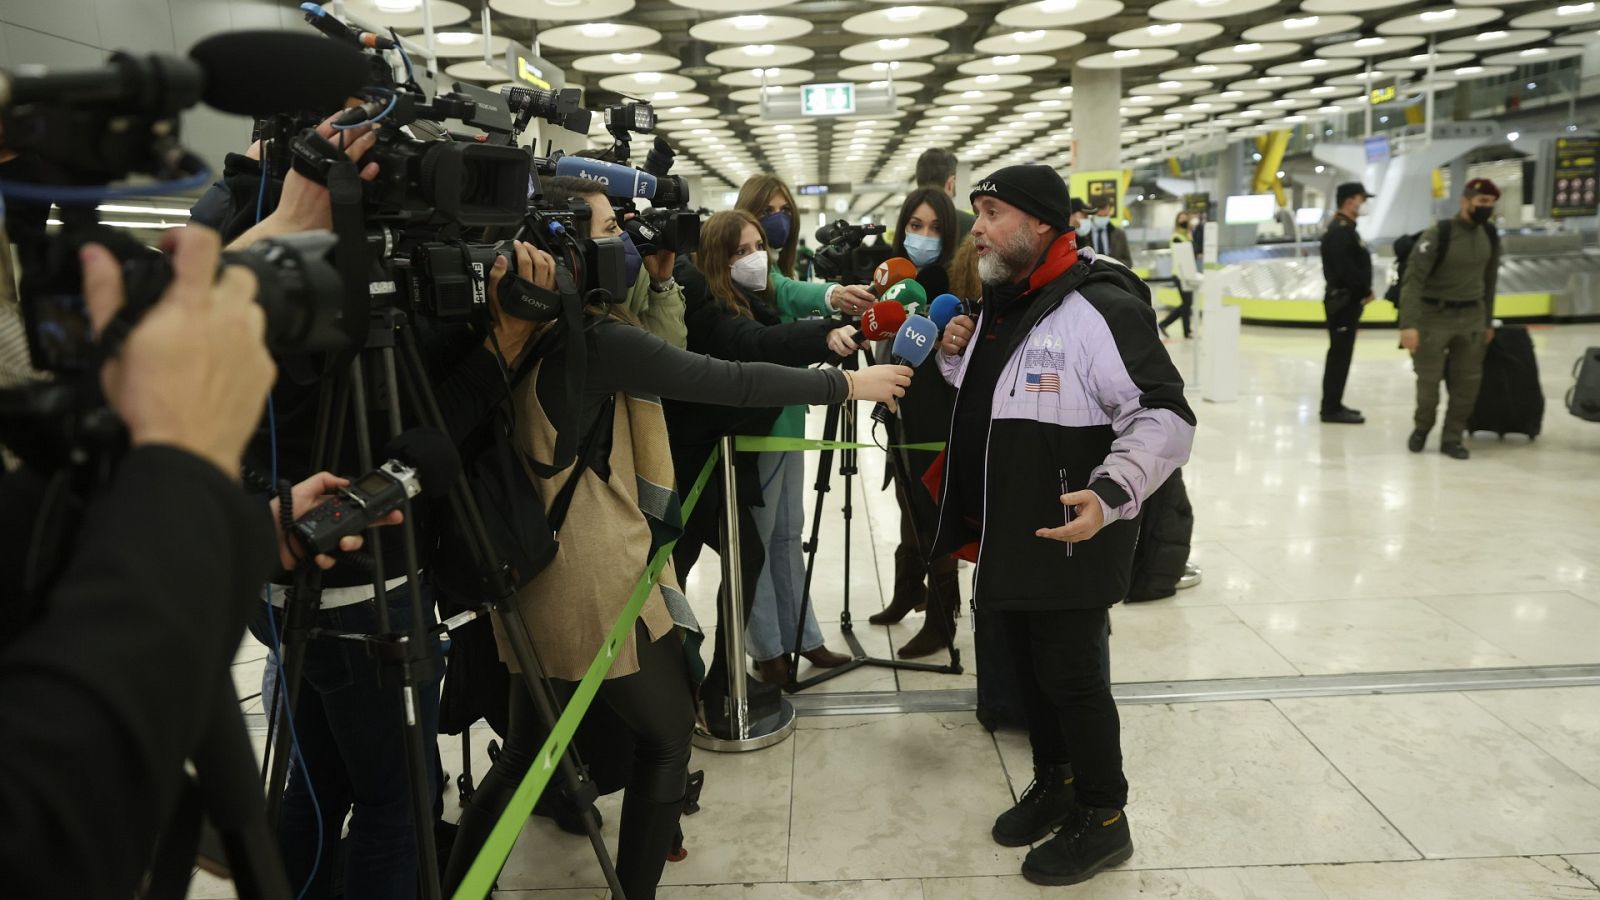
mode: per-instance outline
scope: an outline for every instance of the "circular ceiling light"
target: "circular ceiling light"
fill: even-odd
[[[1300,9],[1307,13],[1328,14],[1355,14],[1385,9],[1408,4],[1413,0],[1305,0]]]
[[[421,0],[347,0],[351,11],[374,24],[410,30],[424,27]],[[446,0],[432,0],[429,9],[434,29],[449,27],[467,21],[473,14],[466,6]]]
[[[1172,22],[1154,24],[1114,34],[1107,40],[1112,47],[1139,48],[1170,47],[1210,40],[1223,32],[1223,26],[1207,22]]]
[[[1593,0],[1586,0],[1586,2],[1569,2],[1544,11],[1521,15],[1511,20],[1511,27],[1521,29],[1553,29],[1578,27],[1600,22],[1600,3]]]
[[[1363,23],[1360,17],[1351,15],[1325,15],[1303,14],[1267,24],[1253,27],[1243,32],[1242,38],[1247,41],[1263,42],[1274,41],[1303,41],[1359,29]]]
[[[1427,9],[1380,23],[1376,30],[1381,35],[1434,35],[1449,31],[1480,27],[1501,18],[1502,14],[1499,9],[1450,6]]]
[[[1545,41],[1550,35],[1550,31],[1538,29],[1511,30],[1491,29],[1467,36],[1456,38],[1441,42],[1437,46],[1438,50],[1448,52],[1466,52],[1473,53],[1495,51]]]
[[[1132,94],[1197,94],[1211,89],[1214,83],[1210,81],[1198,80],[1193,81],[1166,79],[1161,81],[1137,86],[1127,89]]]
[[[560,21],[593,20],[612,18],[628,12],[634,8],[636,0],[489,0],[489,5],[492,10],[517,18]],[[440,0],[431,0],[436,6]]]
[[[886,38],[876,41],[868,41],[847,47],[838,54],[841,59],[856,62],[880,62],[899,61],[933,56],[948,48],[948,42],[942,39],[923,36]],[[882,46],[887,41],[889,46]]]
[[[1321,56],[1329,58],[1357,58],[1362,59],[1409,51],[1422,46],[1426,43],[1426,39],[1419,36],[1370,36],[1351,41],[1320,47],[1317,52]]]
[[[1051,67],[1056,64],[1055,58],[1047,55],[1024,55],[1013,54],[1004,56],[998,56],[975,60],[957,66],[959,72],[970,75],[1007,74],[1031,72]]]
[[[1089,56],[1078,60],[1076,64],[1083,67],[1093,69],[1125,69],[1164,64],[1177,58],[1179,54],[1175,50],[1163,48],[1153,49],[1121,49]]]
[[[692,90],[696,84],[689,78],[678,75],[659,72],[641,72],[628,74],[610,76],[601,80],[598,85],[603,89],[617,93],[632,96],[646,96],[663,93],[674,95]],[[677,95],[668,98],[677,101]]]
[[[1486,65],[1504,66],[1502,65],[1523,66],[1546,63],[1583,56],[1585,51],[1580,47],[1535,47],[1483,57],[1482,63]]]
[[[1242,63],[1229,63],[1227,64],[1203,64],[1173,69],[1162,72],[1159,77],[1163,80],[1182,81],[1211,81],[1239,77],[1250,74],[1254,68],[1250,65]]]
[[[726,73],[718,77],[718,82],[734,87],[759,87],[765,85],[789,86],[803,84],[812,80],[814,73],[809,70],[793,68],[765,67]]]
[[[950,6],[897,6],[858,14],[845,19],[841,26],[847,32],[869,35],[894,35],[927,34],[960,25],[968,18],[965,11]]]
[[[666,71],[677,67],[681,63],[676,57],[655,53],[644,53],[634,52],[603,54],[578,58],[572,63],[572,67],[579,71],[595,73],[641,73]]]
[[[1475,55],[1468,53],[1421,53],[1383,61],[1377,65],[1378,69],[1386,70],[1425,71],[1431,63],[1436,70],[1456,67],[1470,62]]]
[[[710,64],[728,69],[744,69],[759,65],[763,67],[784,67],[797,65],[811,59],[815,54],[811,48],[794,45],[747,44],[739,47],[728,47],[708,54],[707,60]]]
[[[1084,42],[1087,36],[1081,32],[1072,30],[1051,30],[1038,29],[1029,31],[1018,31],[986,38],[975,43],[977,52],[998,55],[1018,53],[1046,53],[1070,48]]]
[[[983,92],[1006,91],[1029,86],[1034,82],[1027,75],[979,75],[948,81],[943,87],[946,92],[964,93],[970,91]]]
[[[1120,0],[1042,0],[1004,9],[997,14],[995,22],[1004,27],[1025,29],[1080,25],[1114,16],[1122,12],[1124,5]]]
[[[1215,49],[1203,52],[1196,57],[1197,62],[1204,64],[1241,63],[1254,63],[1292,55],[1301,51],[1300,45],[1290,42],[1245,42],[1228,47]]]
[[[690,27],[689,32],[692,37],[714,43],[729,44],[764,43],[780,43],[804,36],[812,31],[813,25],[809,20],[795,17],[759,15],[739,15],[730,17],[707,20]]]
[[[539,36],[541,47],[561,49],[589,53],[630,50],[651,46],[661,41],[661,33],[653,28],[626,24],[606,22],[589,22],[580,24],[555,27],[542,31]]]
[[[1195,21],[1208,21],[1256,12],[1278,5],[1274,0],[1165,0],[1151,7],[1149,11],[1150,18],[1160,20]]]
[[[1297,62],[1281,64],[1268,68],[1268,75],[1328,75],[1360,68],[1363,63],[1358,59],[1330,59],[1315,57]]]

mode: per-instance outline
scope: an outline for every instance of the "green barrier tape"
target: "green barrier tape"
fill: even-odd
[[[660,548],[642,574],[607,640],[595,658],[523,780],[454,894],[451,900],[480,900],[487,895],[509,856],[517,838],[556,769],[557,762],[565,752],[576,730],[613,663],[617,651],[631,633],[644,604],[666,565],[676,540]],[[720,452],[714,449],[682,505],[682,519],[688,519],[716,467]]]
[[[738,452],[804,452],[830,450],[877,449],[878,445],[855,442],[833,441],[803,438],[747,436],[740,436],[735,439]],[[883,449],[902,449],[928,451],[940,451],[946,448],[944,442],[890,445]]]

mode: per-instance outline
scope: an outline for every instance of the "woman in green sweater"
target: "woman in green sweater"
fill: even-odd
[[[783,685],[793,677],[786,654],[794,649],[796,628],[801,630],[800,649],[804,657],[818,667],[835,667],[850,659],[825,647],[812,604],[803,604],[804,570],[802,539],[804,521],[805,455],[799,452],[767,452],[757,456],[763,506],[752,510],[766,550],[766,562],[759,578],[747,630],[747,648],[764,680]],[[786,184],[775,175],[759,174],[748,179],[741,188],[735,208],[751,213],[761,225],[772,262],[769,277],[772,300],[783,322],[837,312],[858,317],[877,299],[863,286],[804,281],[794,279],[799,229],[793,196]],[[805,437],[805,406],[790,406],[781,412],[770,433],[776,437]],[[807,606],[804,621],[798,621],[801,605]]]

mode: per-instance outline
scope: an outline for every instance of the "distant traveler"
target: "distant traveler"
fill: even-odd
[[[1422,233],[1407,259],[1399,309],[1400,345],[1412,353],[1417,380],[1415,426],[1407,447],[1413,452],[1421,452],[1437,415],[1440,379],[1448,378],[1449,400],[1441,433],[1441,452],[1460,461],[1471,457],[1462,437],[1480,388],[1485,347],[1493,338],[1493,308],[1501,255],[1499,237],[1491,220],[1501,191],[1490,179],[1478,178],[1467,181],[1457,217],[1440,221]]]
[[[1362,208],[1371,195],[1359,181],[1338,185],[1336,192],[1337,210],[1321,240],[1321,255],[1325,283],[1324,308],[1330,343],[1325,364],[1320,412],[1322,422],[1340,424],[1362,424],[1365,420],[1359,411],[1342,404],[1361,315],[1365,305],[1373,300],[1371,254],[1355,228]]]
[[[1192,244],[1193,218],[1187,210],[1177,213],[1174,231],[1170,241],[1172,248],[1172,273],[1180,299],[1180,305],[1167,315],[1158,325],[1164,337],[1169,324],[1181,320],[1184,338],[1192,337],[1193,290],[1198,286],[1198,274]]]
[[[958,165],[958,159],[953,152],[942,148],[930,148],[922,153],[917,160],[915,172],[916,187],[937,187],[955,200]],[[971,212],[957,207],[956,214],[957,234],[964,239],[970,232],[976,218]]]
[[[1112,222],[1116,204],[1114,196],[1104,194],[1099,201],[1099,205],[1094,211],[1089,239],[1089,244],[1097,254],[1109,256],[1121,262],[1131,264],[1131,252],[1126,233]]]

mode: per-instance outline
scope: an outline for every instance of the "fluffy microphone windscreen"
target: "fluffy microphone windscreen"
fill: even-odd
[[[903,279],[884,292],[883,298],[908,307],[915,305],[920,309],[927,303],[928,297],[926,292],[920,283],[913,279]]]
[[[942,331],[947,324],[963,309],[960,299],[949,293],[945,293],[938,296],[931,302],[928,315],[934,325]]]
[[[204,102],[221,111],[243,115],[330,113],[339,109],[347,98],[360,92],[371,78],[365,53],[319,35],[279,31],[245,31],[218,34],[197,43],[188,55],[205,72]]]
[[[418,427],[402,433],[391,440],[384,450],[384,458],[397,460],[417,470],[423,495],[434,498],[443,497],[453,488],[461,471],[462,463],[459,454],[451,440],[442,432],[434,428]]]
[[[885,300],[874,304],[861,318],[860,329],[864,338],[870,341],[880,341],[892,339],[908,317],[905,308],[896,302]]]
[[[879,297],[884,296],[886,291],[905,280],[913,278],[917,275],[917,267],[910,260],[903,257],[892,257],[879,264],[873,273],[872,289]]]
[[[909,317],[895,338],[893,345],[893,355],[914,368],[920,366],[932,351],[937,342],[938,330],[930,319],[919,315],[914,315]]]

